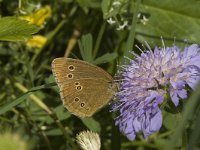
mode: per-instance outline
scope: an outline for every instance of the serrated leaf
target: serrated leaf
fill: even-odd
[[[31,35],[38,32],[40,28],[34,25],[28,24],[28,22],[24,20],[19,19],[16,17],[3,17],[1,18],[0,19],[0,40],[7,41],[20,41],[31,38]]]

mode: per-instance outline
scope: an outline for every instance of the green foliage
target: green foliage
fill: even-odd
[[[28,24],[28,22],[24,20],[19,19],[16,17],[4,17],[0,18],[0,40],[7,41],[20,41],[31,38],[31,35],[37,32],[38,32],[39,28],[40,27],[36,27],[38,26]]]
[[[151,0],[137,0],[133,1],[123,0],[80,0],[44,1],[38,0],[34,1],[22,0],[17,1],[5,0],[0,0],[0,12],[2,16],[0,19],[0,112],[0,138],[8,128],[14,136],[19,134],[22,141],[26,139],[26,144],[33,149],[51,150],[56,149],[60,150],[67,149],[80,149],[75,140],[76,134],[84,130],[91,130],[100,134],[102,150],[118,150],[147,149],[151,150],[172,149],[199,149],[199,142],[200,132],[199,125],[200,121],[199,116],[200,114],[199,87],[192,93],[189,99],[181,101],[181,109],[173,112],[174,113],[163,110],[163,125],[160,131],[154,134],[145,141],[142,134],[138,134],[135,141],[128,141],[126,137],[120,133],[114,123],[114,118],[118,115],[110,112],[110,105],[105,107],[89,118],[80,119],[71,114],[63,105],[59,95],[59,89],[56,85],[51,70],[51,63],[54,58],[64,56],[84,60],[99,66],[110,73],[114,76],[117,72],[117,64],[123,65],[127,63],[123,56],[132,57],[129,51],[133,50],[137,54],[142,53],[133,45],[138,45],[143,49],[144,40],[148,42],[152,49],[156,46],[162,45],[160,37],[162,36],[166,46],[172,46],[176,37],[176,45],[187,45],[187,43],[199,43],[200,35],[200,4],[198,0],[193,0],[189,1],[185,0],[167,0],[163,1]],[[18,19],[23,16],[29,16],[37,10],[39,5],[43,8],[47,5],[51,7],[52,11],[52,16],[45,21],[42,27],[31,25],[26,21]],[[29,39],[35,32],[47,39],[42,48],[28,46],[25,40]],[[129,23],[121,30],[116,29],[126,21]],[[107,23],[110,17],[116,22],[112,24]],[[1,137],[0,144],[5,139]],[[113,4],[120,1],[120,5]]]
[[[177,38],[177,42],[186,40],[200,44],[199,40],[200,38],[200,34],[198,34],[200,30],[199,28],[200,24],[200,9],[199,11],[200,4],[198,1],[194,0],[189,1],[187,0],[178,0],[174,1],[170,0],[159,1],[155,0],[150,0],[148,1],[146,0],[141,7],[141,14],[142,14],[146,17],[147,21],[143,24],[142,22],[137,25],[136,32],[139,33],[135,36],[140,42],[147,41],[151,42],[152,37],[156,37],[154,41],[156,44],[160,43],[160,36],[162,36],[167,39],[172,39],[168,43],[165,39],[165,44],[171,44],[174,42],[173,38]],[[157,41],[156,39],[157,36]]]
[[[101,128],[100,123],[95,120],[96,119],[90,118],[83,118],[81,119],[85,126],[88,127],[89,130],[99,133],[101,130]]]
[[[98,57],[99,58],[94,58],[97,56],[93,56],[93,41],[92,36],[91,34],[87,34],[87,35],[82,36],[81,41],[79,40],[78,42],[81,55],[83,59],[84,60],[94,64],[99,64],[106,63],[113,60],[117,57],[117,53],[113,52],[114,53],[107,53],[103,55]]]

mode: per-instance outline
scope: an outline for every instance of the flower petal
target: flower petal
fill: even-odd
[[[159,131],[162,125],[162,114],[160,109],[158,109],[158,111],[150,120],[150,125],[149,123],[148,127],[143,130],[144,136],[146,138],[153,133]]]
[[[179,97],[178,99],[177,91],[173,89],[171,91],[170,89],[170,94],[172,101],[176,107],[177,105],[178,107],[179,101]]]

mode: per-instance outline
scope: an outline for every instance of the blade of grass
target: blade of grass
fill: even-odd
[[[56,85],[56,83],[52,83],[39,86],[33,88],[28,91],[24,90],[24,88],[21,84],[17,83],[14,85],[16,86],[24,91],[27,91],[20,96],[11,102],[9,102],[0,107],[0,115],[10,110],[14,107],[16,106],[25,100],[31,93],[36,91],[39,90],[47,88],[51,88],[49,87]]]
[[[133,48],[134,41],[136,28],[137,20],[137,16],[139,11],[139,7],[141,3],[141,0],[137,0],[136,3],[136,5],[134,13],[132,20],[131,30],[130,31],[126,45],[125,51],[123,56],[129,57],[132,56],[129,54],[129,50],[130,52]],[[123,63],[125,59],[124,57],[123,57],[121,61],[119,62]]]
[[[103,35],[104,32],[106,27],[106,23],[105,21],[102,25],[97,38],[94,49],[93,54],[93,59],[95,59],[98,51],[99,49],[99,48]]]

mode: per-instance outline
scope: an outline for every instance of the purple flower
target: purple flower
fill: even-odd
[[[187,98],[187,90],[185,89],[186,85],[194,89],[199,80],[200,70],[200,53],[198,53],[200,49],[196,44],[194,44],[187,47],[186,46],[182,52],[177,46],[169,47],[155,48],[154,52],[150,49],[144,52],[139,56],[132,52],[134,56],[136,56],[135,60],[131,60],[129,65],[122,66],[121,81],[119,85],[119,91],[116,95],[119,100],[114,103],[112,107],[113,111],[119,111],[119,115],[116,119],[116,123],[119,127],[121,132],[122,132],[127,136],[129,140],[134,140],[137,132],[143,132],[145,138],[157,131],[161,128],[162,122],[162,113],[159,107],[164,100],[166,95],[170,95],[171,99],[175,106],[179,105],[179,100]]]

